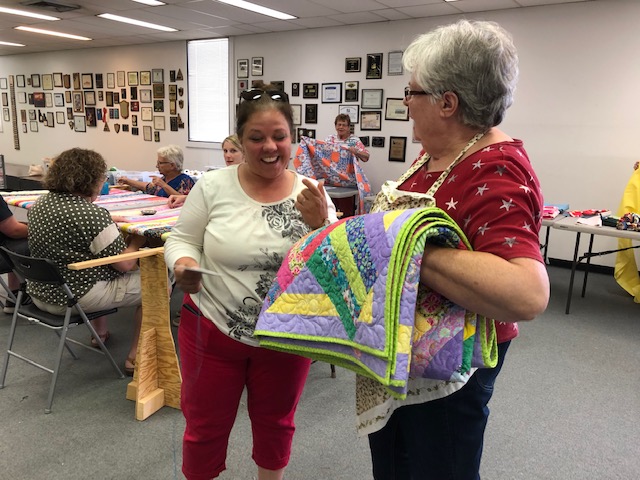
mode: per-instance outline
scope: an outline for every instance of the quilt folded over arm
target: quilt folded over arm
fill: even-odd
[[[388,211],[350,217],[308,234],[290,249],[264,302],[254,333],[262,346],[336,364],[376,380],[386,387],[396,398],[405,398],[409,376],[455,381],[474,367],[495,367],[497,349],[494,322],[464,309],[420,284],[420,267],[426,242],[453,248],[471,248],[461,230],[444,211],[433,208]]]

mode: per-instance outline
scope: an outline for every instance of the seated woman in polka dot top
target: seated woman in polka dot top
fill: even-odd
[[[137,306],[134,318],[137,325],[124,370],[129,374],[133,373],[142,314],[139,270],[135,270],[136,260],[128,260],[82,270],[69,270],[66,265],[72,263],[136,251],[146,242],[143,236],[131,235],[126,242],[107,210],[94,204],[104,183],[107,166],[102,156],[95,151],[75,148],[63,152],[53,161],[44,180],[45,187],[50,192],[40,197],[28,213],[29,246],[32,256],[48,258],[54,261],[84,310],[91,312],[113,307]],[[57,287],[37,282],[28,282],[27,290],[38,308],[56,314],[63,314],[66,308],[67,298]],[[91,322],[104,342],[109,338],[106,317],[101,317]]]

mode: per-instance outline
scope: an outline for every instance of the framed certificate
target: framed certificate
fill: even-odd
[[[340,103],[342,100],[342,83],[322,83],[322,103]]]
[[[388,75],[402,75],[404,72],[402,61],[403,51],[392,51],[388,53]]]
[[[137,86],[139,83],[138,72],[136,71],[131,71],[127,73],[129,86]]]
[[[151,85],[151,72],[149,71],[142,71],[140,72],[139,83],[141,85]]]
[[[154,130],[165,130],[165,117],[163,116],[153,116],[153,120]]]
[[[364,109],[382,109],[383,89],[362,89],[362,96],[361,107]]]
[[[293,123],[293,125],[301,125],[302,111],[302,106],[299,104],[291,104]]]
[[[382,111],[362,111],[360,115],[360,129],[364,131],[365,130],[381,130]]]
[[[93,74],[91,73],[83,73],[81,77],[81,79],[82,89],[86,89],[90,90],[94,88],[93,78]]]
[[[53,73],[53,86],[56,87],[62,88],[63,86],[63,74],[61,73]]]
[[[163,83],[164,81],[164,69],[152,69],[152,83]]]
[[[53,75],[51,74],[43,74],[42,77],[42,86],[43,90],[53,90],[54,86],[53,85]]]
[[[237,78],[241,79],[245,79],[249,77],[249,60],[247,59],[238,59],[237,62]]]
[[[251,72],[252,76],[261,76],[263,75],[263,71],[264,59],[263,57],[252,57],[251,60]]]
[[[141,120],[144,121],[152,121],[153,117],[153,112],[151,107],[142,107],[141,110]]]
[[[409,113],[408,108],[403,102],[403,98],[387,98],[386,101],[385,120],[390,120],[409,121]]]
[[[344,114],[348,115],[352,124],[357,124],[359,121],[359,107],[356,105],[339,105],[339,114]]]

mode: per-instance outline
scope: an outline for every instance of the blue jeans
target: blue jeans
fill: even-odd
[[[462,389],[444,398],[420,404],[403,406],[395,411],[384,428],[368,436],[372,458],[374,480],[480,480],[479,471],[483,446],[483,437],[489,414],[488,402],[491,398],[495,381],[502,367],[510,342],[498,344],[498,363],[494,369],[478,369]]]

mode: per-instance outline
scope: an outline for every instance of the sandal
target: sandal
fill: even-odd
[[[104,334],[98,334],[99,337],[103,344],[106,344],[110,337],[110,332],[108,331]],[[92,347],[96,348],[100,348],[98,343],[96,339],[92,337],[90,342]]]
[[[128,357],[125,363],[124,367],[124,371],[127,376],[133,376],[135,371],[135,358],[129,357]],[[127,366],[127,362],[133,366],[130,367]]]

